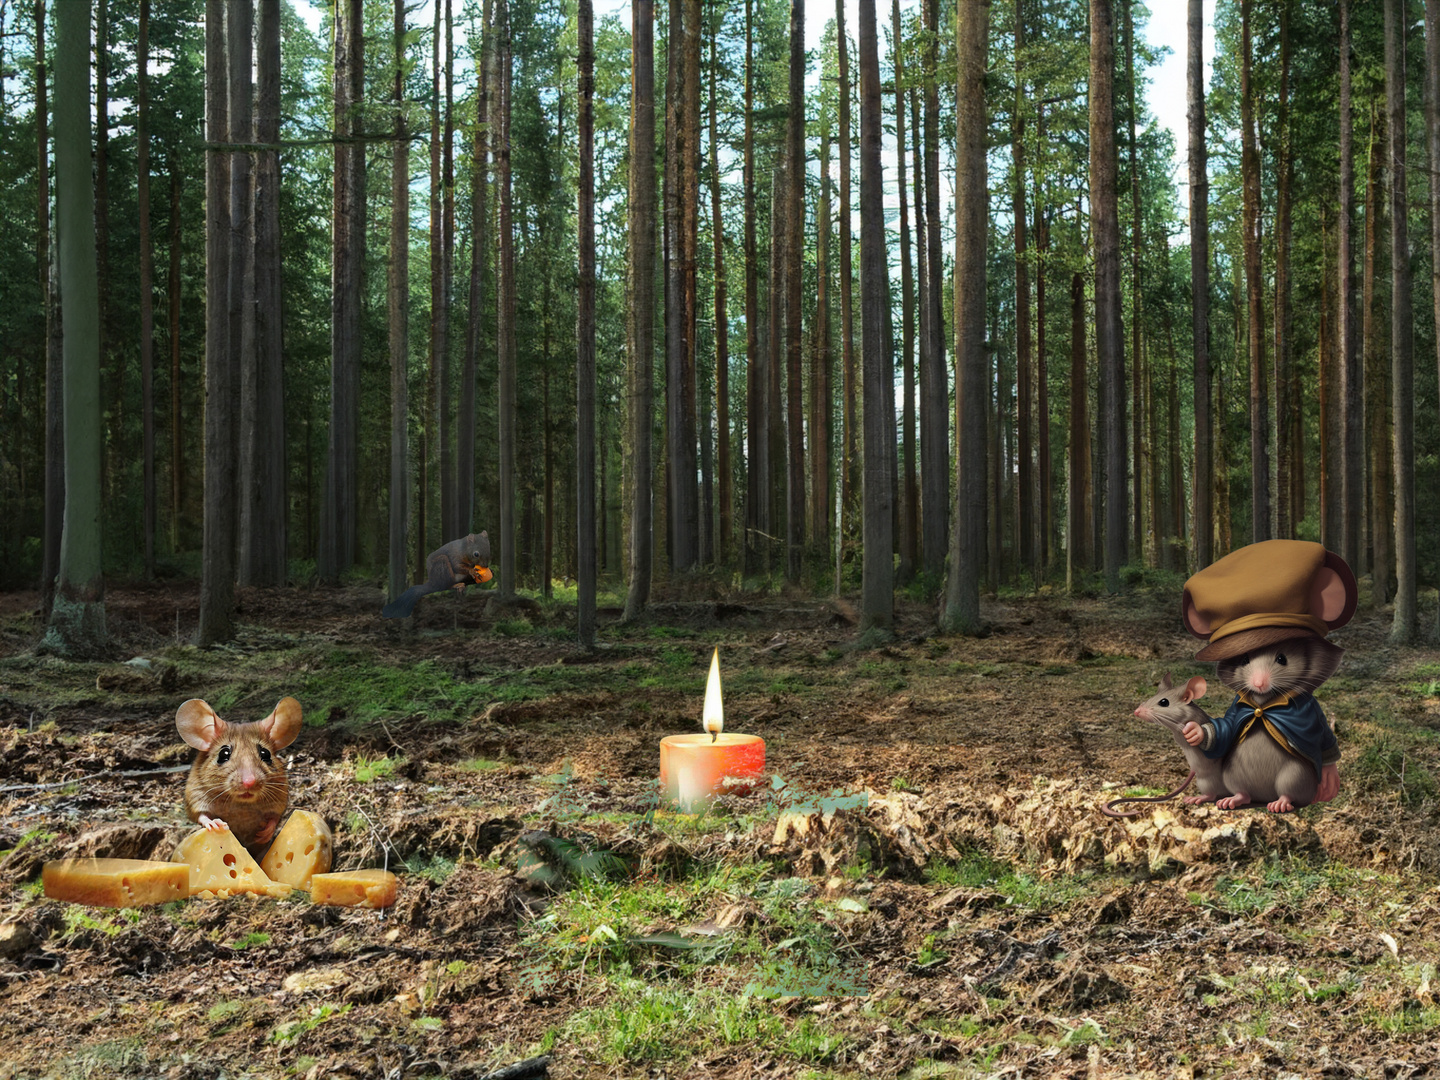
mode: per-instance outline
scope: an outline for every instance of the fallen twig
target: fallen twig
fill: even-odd
[[[134,771],[119,771],[109,770],[77,777],[69,780],[42,784],[23,784],[0,787],[0,793],[53,790],[95,780],[124,779],[153,779],[189,770],[191,765],[182,765]]]

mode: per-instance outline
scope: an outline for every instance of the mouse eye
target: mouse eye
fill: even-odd
[[[1277,653],[1275,659],[1276,664],[1283,666],[1287,664],[1287,659],[1283,653]]]
[[[272,763],[272,759],[271,752],[267,748],[263,747],[258,748],[258,755],[264,763],[268,765]]]
[[[232,748],[228,744],[221,747],[216,759],[217,764],[224,765],[229,761],[232,753]]]
[[[1169,700],[1165,698],[1159,699],[1158,705],[1161,707],[1169,707]]]

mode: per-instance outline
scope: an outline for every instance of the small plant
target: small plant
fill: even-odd
[[[366,783],[384,779],[392,775],[398,767],[404,763],[404,758],[392,759],[387,756],[376,758],[370,758],[362,755],[356,757],[354,765],[355,778],[357,782]]]
[[[231,948],[238,951],[247,949],[253,946],[267,945],[271,940],[271,934],[257,931],[251,931],[229,944]]]

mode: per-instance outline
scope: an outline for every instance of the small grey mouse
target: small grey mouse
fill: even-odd
[[[1238,695],[1225,720],[1233,713],[1248,720],[1253,709],[1264,712],[1272,724],[1252,728],[1246,737],[1231,747],[1224,757],[1222,772],[1225,787],[1233,793],[1216,804],[1224,810],[1264,802],[1272,812],[1284,812],[1316,802],[1322,779],[1314,760],[1322,751],[1338,753],[1334,736],[1312,694],[1337,668],[1344,650],[1319,637],[1296,637],[1216,662],[1219,681]],[[1207,748],[1214,743],[1215,721],[1203,721],[1194,744]],[[1303,720],[1287,721],[1282,710],[1303,710]],[[1287,745],[1276,742],[1275,729]],[[1334,767],[1329,761],[1321,769]]]
[[[1183,792],[1193,780],[1200,794],[1184,796],[1183,802],[1192,804],[1210,802],[1230,793],[1222,781],[1222,762],[1208,758],[1185,739],[1183,732],[1187,725],[1200,725],[1209,721],[1209,716],[1196,702],[1205,694],[1208,687],[1207,681],[1201,676],[1192,677],[1183,687],[1174,687],[1170,673],[1166,672],[1162,677],[1156,694],[1142,702],[1134,711],[1134,715],[1154,722],[1167,729],[1180,747],[1192,771],[1181,786],[1161,796],[1120,798],[1107,803],[1103,811],[1111,817],[1127,817],[1139,814],[1140,810],[1119,813],[1110,808],[1120,803],[1168,801]]]

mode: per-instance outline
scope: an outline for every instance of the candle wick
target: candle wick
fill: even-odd
[[[717,741],[718,737],[718,732],[712,732],[712,745]]]

